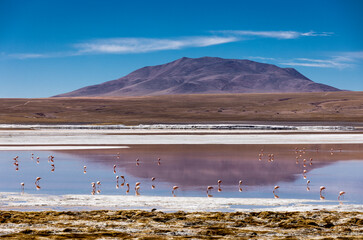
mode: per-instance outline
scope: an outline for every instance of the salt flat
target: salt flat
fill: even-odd
[[[79,130],[50,129],[52,130],[38,130],[34,131],[24,130],[4,130],[0,131],[0,142],[1,150],[11,149],[15,146],[30,146],[82,145],[87,146],[91,145],[118,146],[124,146],[138,144],[359,144],[363,143],[363,133],[342,133],[336,134],[320,132],[313,134],[299,132],[286,134],[286,131],[274,131],[272,135],[270,130],[264,134],[261,132],[254,134],[249,131],[247,135],[240,131],[238,134],[232,134],[222,133],[216,134],[212,132],[209,135],[208,131],[203,131],[203,134],[193,134],[174,132],[173,130],[161,131],[159,135],[156,130],[152,130],[153,135],[143,134],[132,134],[132,131],[125,134],[117,135],[121,131],[115,130],[90,130],[92,129]],[[148,133],[145,130],[141,133]],[[167,133],[177,133],[175,134],[165,134]]]
[[[55,195],[27,194],[3,192],[0,195],[0,210],[71,210],[86,210],[109,209],[151,209],[155,208],[161,211],[185,211],[189,212],[202,211],[242,211],[246,212],[253,211],[265,211],[267,206],[269,211],[302,211],[319,210],[344,211],[354,211],[363,212],[363,205],[359,204],[345,204],[342,202],[327,200],[295,199],[252,198],[218,198],[196,197],[175,197],[143,196],[97,195]]]

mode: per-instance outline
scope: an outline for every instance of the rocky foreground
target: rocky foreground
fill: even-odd
[[[359,212],[314,211],[308,212],[271,212],[267,211],[246,213],[236,212],[231,213],[213,212],[198,212],[190,213],[182,212],[166,213],[157,211],[127,210],[117,211],[99,210],[97,211],[76,211],[62,212],[50,211],[34,212],[0,211],[0,238],[7,239],[63,239],[67,238],[108,239],[122,238],[127,239],[181,239],[185,238],[214,239],[222,238],[229,239],[327,239],[333,238],[344,239],[363,239],[363,214]]]

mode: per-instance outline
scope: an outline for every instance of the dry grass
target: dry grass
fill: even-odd
[[[166,123],[247,122],[335,122],[363,123],[363,92],[325,92],[323,93],[285,93],[263,94],[227,94],[195,95],[175,95],[140,97],[96,98],[54,98],[32,99],[0,99],[0,123],[25,123],[58,124],[66,123],[119,124],[133,125],[138,124]]]
[[[202,212],[190,213],[181,212],[165,213],[156,211],[152,212],[137,210],[111,211],[105,210],[103,211],[59,212],[51,211],[31,212],[0,211],[0,238],[9,239],[111,239],[119,238],[126,239],[182,239],[186,238],[207,239],[320,239],[359,239],[363,233],[363,217],[361,212],[334,212],[324,211],[302,212],[263,212],[241,213]]]

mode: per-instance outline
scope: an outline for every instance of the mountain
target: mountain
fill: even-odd
[[[229,59],[225,59],[214,57],[190,58],[184,57],[175,61],[161,65],[144,67],[135,71],[124,77],[114,80],[95,85],[85,87],[71,92],[58,95],[56,97],[106,96],[136,96],[155,95],[178,94],[199,94],[222,93],[260,93],[283,92],[310,92],[339,91],[339,89],[326,85],[313,82],[293,68],[281,68],[274,65],[256,62],[248,60]]]

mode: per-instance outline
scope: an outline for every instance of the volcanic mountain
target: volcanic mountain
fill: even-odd
[[[178,94],[200,94],[223,93],[261,93],[284,92],[310,92],[339,91],[339,89],[326,85],[313,82],[293,68],[281,68],[274,65],[256,62],[248,60],[229,59],[225,59],[214,57],[190,58],[184,57],[175,61],[161,65],[144,67],[116,80],[109,81],[99,84],[85,87],[68,93],[58,95],[55,97],[112,96],[136,96],[155,95]]]

